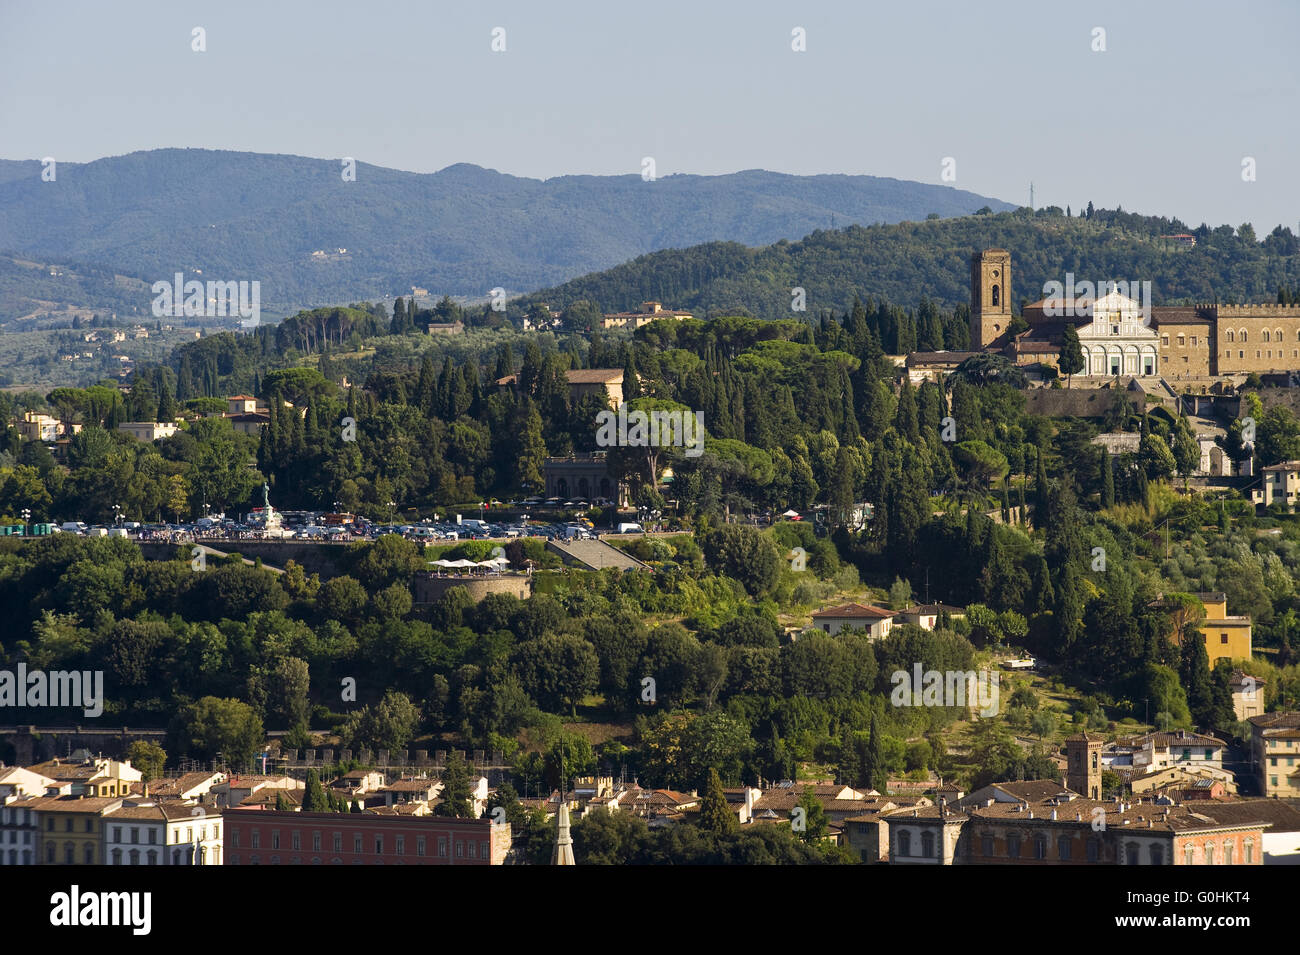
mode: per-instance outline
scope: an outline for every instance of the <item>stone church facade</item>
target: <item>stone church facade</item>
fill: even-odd
[[[990,249],[971,256],[971,349],[1000,351],[1020,364],[1058,364],[1060,347],[1066,322],[1076,326],[1085,363],[1081,376],[1162,377],[1171,382],[1252,373],[1268,374],[1300,371],[1300,306],[1268,304],[1235,305],[1145,306],[1116,291],[1107,292],[1085,307],[1076,307],[1074,315],[1064,314],[1069,303],[1058,299],[1043,299],[1025,306],[1021,316],[1029,325],[1028,330],[1011,333],[1011,256],[1006,250]]]

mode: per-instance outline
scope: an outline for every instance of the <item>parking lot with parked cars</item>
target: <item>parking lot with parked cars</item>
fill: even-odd
[[[94,525],[79,521],[23,526],[24,537],[53,533],[68,533],[80,536],[119,536],[148,541],[235,540],[306,540],[332,542],[372,541],[393,533],[423,543],[447,543],[468,540],[509,540],[524,537],[567,540],[593,539],[601,533],[643,533],[642,525],[624,520],[599,531],[586,515],[591,508],[607,506],[609,501],[596,501],[529,498],[504,504],[494,499],[490,504],[499,512],[510,512],[511,516],[488,521],[486,507],[479,518],[459,516],[459,520],[426,519],[411,523],[393,522],[377,523],[359,515],[302,511],[277,511],[278,525],[268,528],[259,511],[239,518],[214,513],[192,521],[173,523],[146,523],[131,521]],[[565,516],[558,520],[532,520],[527,512],[531,509]]]

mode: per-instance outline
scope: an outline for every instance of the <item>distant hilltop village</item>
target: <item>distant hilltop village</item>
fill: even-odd
[[[1221,376],[1255,373],[1264,374],[1300,371],[1300,306],[1269,304],[1234,305],[1150,306],[1116,290],[1096,289],[1097,298],[1083,304],[1055,297],[1041,299],[1023,307],[1021,318],[1029,327],[1017,326],[1012,311],[1012,262],[1008,250],[990,249],[972,255],[970,338],[972,351],[998,351],[1021,365],[1045,364],[1057,368],[1066,325],[1076,328],[1084,360],[1083,377],[1149,377],[1184,382],[1188,390],[1199,381],[1203,388]]]

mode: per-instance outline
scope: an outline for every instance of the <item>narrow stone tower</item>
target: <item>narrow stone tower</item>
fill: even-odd
[[[999,249],[988,249],[973,255],[971,261],[971,289],[970,350],[982,350],[1006,331],[1012,318],[1011,305],[1011,258],[1009,252]]]
[[[1102,738],[1084,733],[1066,739],[1067,759],[1066,787],[1087,798],[1097,800],[1101,800],[1101,758]]]

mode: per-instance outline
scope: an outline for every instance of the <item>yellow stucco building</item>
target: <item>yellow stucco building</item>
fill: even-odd
[[[100,865],[105,863],[102,856],[103,838],[103,815],[122,806],[122,797],[94,797],[76,798],[63,797],[46,799],[34,806],[40,842],[38,857],[44,865]]]
[[[1251,617],[1247,615],[1234,616],[1227,613],[1227,595],[1221,592],[1205,593],[1192,594],[1205,608],[1204,619],[1187,621],[1196,624],[1203,636],[1211,670],[1218,659],[1240,660],[1252,658],[1252,644]],[[1173,631],[1169,637],[1172,644],[1181,645],[1181,627],[1175,618]],[[1155,606],[1167,605],[1162,594]]]

